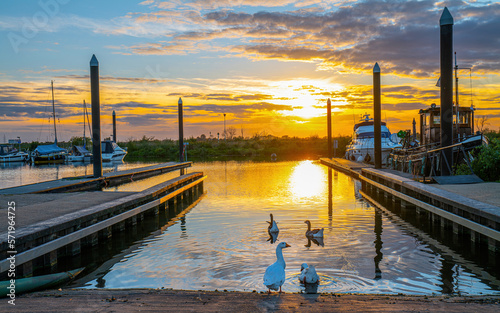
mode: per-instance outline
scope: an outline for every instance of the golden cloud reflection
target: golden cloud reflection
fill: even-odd
[[[289,188],[291,193],[293,197],[300,198],[307,198],[320,196],[324,193],[325,185],[325,173],[322,169],[320,164],[314,164],[313,161],[308,160],[297,163],[299,164],[293,168],[293,169],[289,179]]]

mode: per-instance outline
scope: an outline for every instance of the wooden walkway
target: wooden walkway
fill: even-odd
[[[321,158],[320,161],[322,164],[354,177],[359,178],[362,168],[373,168],[373,165],[362,163],[356,162],[349,160],[341,158],[334,158],[330,159],[326,158]]]
[[[172,162],[149,166],[122,171],[105,173],[102,178],[94,178],[90,176],[72,177],[38,183],[31,184],[15,187],[0,189],[0,194],[8,195],[17,194],[42,193],[49,193],[73,191],[78,191],[99,190],[105,186],[112,186],[121,184],[127,182],[157,175],[164,173],[183,169],[191,166],[192,162],[177,163]],[[0,209],[2,208],[2,204],[0,204]]]
[[[432,184],[426,184],[416,181],[411,174],[389,169],[375,169],[369,165],[342,159],[320,159],[321,163],[334,169],[350,175],[362,181],[364,194],[370,196],[371,194],[380,195],[401,202],[403,206],[414,206],[417,210],[423,210],[432,215],[432,219],[443,219],[454,224],[454,233],[462,232],[461,227],[464,227],[472,233],[473,238],[480,236],[485,236],[490,250],[496,251],[500,249],[500,183],[485,182],[469,184],[450,184],[446,185]],[[447,223],[439,221],[443,225]]]

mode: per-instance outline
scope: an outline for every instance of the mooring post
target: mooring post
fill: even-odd
[[[453,25],[454,23],[453,18],[446,6],[440,18],[440,70],[441,74],[440,91],[441,104],[440,111],[440,133],[441,147],[446,147],[452,145],[453,141]],[[452,174],[451,168],[453,165],[453,159],[452,148],[448,148],[443,151],[443,159],[441,163],[441,176],[448,176]]]
[[[116,115],[114,109],[112,113],[113,127],[113,140],[116,144],[117,141],[116,132]]]
[[[97,59],[94,54],[90,61],[90,71],[91,93],[92,128],[93,158],[93,166],[94,178],[102,177],[102,165],[101,142],[100,119],[100,108],[99,85],[99,64]]]
[[[179,131],[179,161],[181,164],[184,160],[184,155],[183,151],[184,147],[183,138],[183,111],[182,107],[183,103],[181,98],[179,98],[178,103],[178,111]],[[183,167],[180,171],[180,175],[184,175],[184,168]]]
[[[380,68],[377,62],[373,69],[373,96],[374,126],[374,159],[375,169],[381,169],[381,161],[382,157],[381,152],[381,99],[380,76]]]
[[[415,118],[413,118],[412,127],[412,140],[415,141],[416,141],[417,136],[416,129],[416,123]]]
[[[328,98],[327,103],[327,122],[328,150],[328,158],[332,159],[332,132],[331,113],[331,102],[330,98]]]

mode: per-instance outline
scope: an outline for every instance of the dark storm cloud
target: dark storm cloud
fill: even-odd
[[[49,109],[49,105],[43,105],[43,103],[48,101],[29,101],[23,100],[23,103],[17,102],[9,102],[4,99],[0,99],[0,116],[7,118],[16,118],[20,117],[27,118],[47,118],[52,116],[52,108]],[[68,117],[73,115],[70,105],[58,105],[56,116],[60,118]],[[42,105],[35,104],[37,103],[42,103]]]
[[[154,113],[150,114],[127,114],[123,116],[120,116],[120,121],[128,124],[131,126],[145,126],[160,125],[166,123],[165,119],[177,119],[177,114],[165,113]]]
[[[254,44],[234,45],[233,51],[265,58],[297,60],[322,60],[324,65],[370,70],[375,61],[386,64],[384,70],[388,72],[419,77],[428,77],[438,70],[439,62],[439,19],[443,9],[433,1],[364,1],[344,6],[332,11],[310,12],[299,11],[287,12],[259,12],[252,14],[224,10],[205,14],[204,19],[220,26],[230,28],[235,27],[246,28],[246,36],[263,37]],[[500,44],[497,32],[500,27],[500,3],[495,3],[486,5],[477,3],[468,4],[462,1],[447,1],[446,3],[455,19],[455,46],[459,53],[461,63],[468,64],[476,69],[492,71],[500,69],[498,58],[500,51]],[[273,34],[286,34],[285,40],[266,40],[266,35]]]

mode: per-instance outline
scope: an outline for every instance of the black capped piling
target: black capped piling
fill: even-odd
[[[114,109],[112,113],[113,127],[113,140],[116,144],[117,141],[116,132],[116,115]]]
[[[92,131],[93,157],[93,172],[95,178],[102,176],[102,165],[101,142],[100,117],[100,107],[99,84],[99,64],[97,59],[94,54],[90,61],[90,72],[91,94]]]
[[[327,103],[327,128],[328,148],[328,158],[332,159],[332,131],[331,112],[331,102],[330,98],[328,98]]]
[[[380,76],[380,68],[377,62],[373,69],[373,101],[374,123],[374,160],[376,169],[380,169],[382,164],[381,159],[382,159],[381,148],[381,99]]]
[[[415,141],[416,141],[417,137],[416,128],[416,123],[415,118],[413,118],[412,127],[412,140]]]
[[[179,162],[183,163],[184,159],[184,152],[183,133],[183,111],[182,107],[183,103],[181,98],[179,98],[178,103],[178,111],[179,131]],[[183,169],[181,169],[181,174],[183,174]]]
[[[440,113],[440,126],[441,124],[440,138],[442,147],[451,146],[453,142],[453,25],[454,23],[453,18],[448,9],[445,7],[440,19],[440,70],[441,74],[440,89],[441,100]],[[453,161],[452,148],[443,149],[443,158],[441,163],[441,176],[448,176],[452,174],[451,168],[453,165]]]

